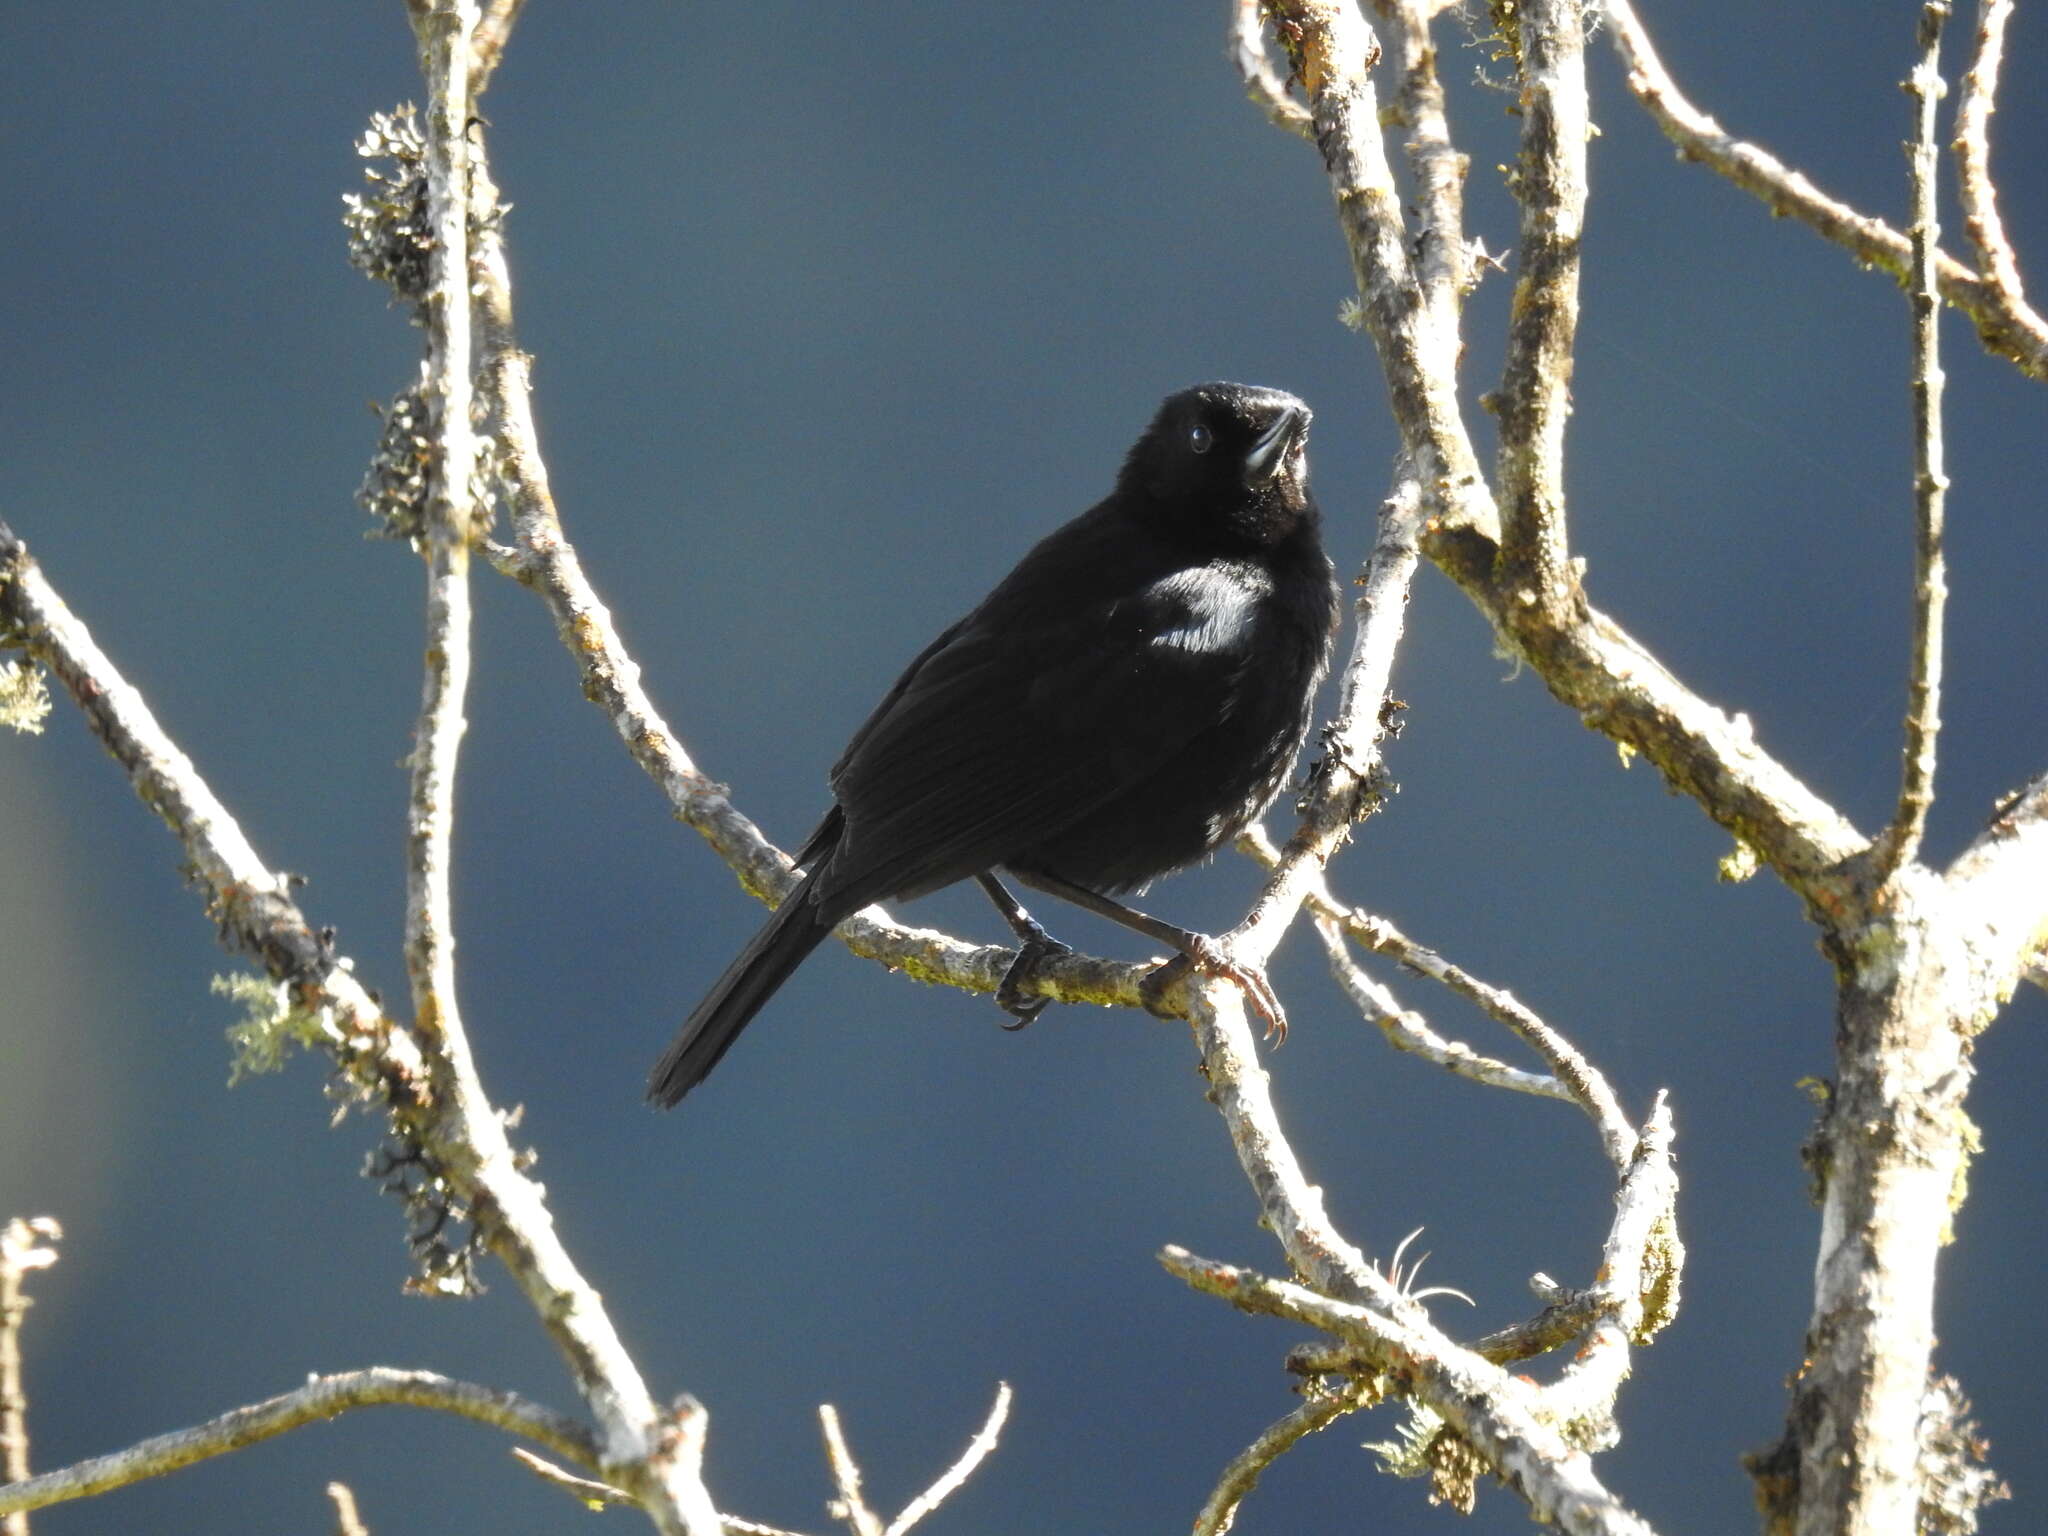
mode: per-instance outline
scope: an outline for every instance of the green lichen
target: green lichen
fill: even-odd
[[[293,1005],[286,987],[254,974],[214,975],[209,986],[214,995],[229,997],[242,1009],[243,1019],[225,1031],[231,1046],[230,1087],[248,1076],[280,1071],[293,1046],[313,1047],[329,1039],[329,1025],[318,1015]]]
[[[31,662],[14,661],[0,664],[0,724],[26,734],[39,734],[52,707],[49,693],[42,671]]]

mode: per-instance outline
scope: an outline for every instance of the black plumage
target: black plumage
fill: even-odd
[[[979,606],[916,657],[852,740],[830,775],[835,804],[797,854],[801,880],[694,1011],[649,1078],[649,1098],[671,1106],[709,1073],[753,1015],[838,923],[875,901],[907,899],[1004,867],[1029,884],[1063,883],[1103,894],[1131,891],[1208,855],[1261,815],[1285,781],[1307,731],[1314,690],[1327,669],[1339,599],[1306,475],[1307,406],[1285,392],[1217,382],[1170,395],[1129,453],[1110,496],[1036,545]],[[1015,1006],[1011,1010],[1027,1020],[1043,1005]]]

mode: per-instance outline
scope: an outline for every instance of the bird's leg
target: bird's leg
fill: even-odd
[[[1087,888],[1043,872],[1012,870],[1020,881],[1082,907],[1178,951],[1175,957],[1151,973],[1141,985],[1140,994],[1149,1012],[1165,1017],[1163,994],[1192,968],[1227,978],[1237,984],[1264,1021],[1267,1034],[1276,1044],[1284,1040],[1288,1028],[1283,1008],[1261,968],[1236,960],[1218,940],[1171,924]]]
[[[985,872],[976,878],[1022,944],[1018,953],[1007,970],[995,994],[995,1002],[1016,1021],[1001,1027],[1014,1031],[1030,1025],[1052,1001],[1044,996],[1028,999],[1020,996],[1020,983],[1041,960],[1072,952],[1071,947],[1053,938],[1028,912],[994,875]]]

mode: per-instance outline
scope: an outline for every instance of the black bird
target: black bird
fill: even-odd
[[[1307,406],[1284,391],[1213,382],[1170,395],[1128,454],[1110,496],[1037,544],[981,604],[922,651],[852,739],[829,778],[836,803],[796,855],[802,878],[691,1015],[650,1076],[649,1099],[671,1106],[708,1074],[759,1009],[839,923],[873,902],[913,898],[972,876],[980,880],[1025,944],[996,999],[1023,1024],[1047,1004],[1020,996],[1019,984],[1039,956],[1063,951],[993,877],[996,869],[1113,917],[1182,951],[1154,980],[1194,963],[1235,976],[1274,1023],[1279,1019],[1262,975],[1230,964],[1199,936],[1157,922],[1107,899],[1206,857],[1262,814],[1284,783],[1307,731],[1314,690],[1326,672],[1338,614],[1338,592],[1306,474]]]

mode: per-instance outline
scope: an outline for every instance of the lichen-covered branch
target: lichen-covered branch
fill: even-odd
[[[1446,8],[1442,0],[1374,0],[1390,40],[1396,77],[1393,110],[1407,130],[1406,155],[1414,185],[1417,226],[1415,268],[1433,331],[1456,330],[1460,306],[1477,280],[1478,268],[1463,236],[1463,191],[1470,160],[1452,142],[1431,27],[1435,15]]]
[[[1580,599],[1569,559],[1565,514],[1564,458],[1577,316],[1581,243],[1587,196],[1587,145],[1590,123],[1583,54],[1585,20],[1580,0],[1525,0],[1519,6],[1521,151],[1510,183],[1522,207],[1519,255],[1502,382],[1492,401],[1501,426],[1496,490],[1502,514],[1501,573],[1525,606],[1540,606],[1553,628],[1575,622]]]
[[[1229,52],[1250,99],[1274,125],[1307,140],[1314,136],[1309,113],[1289,95],[1287,83],[1273,66],[1263,40],[1264,13],[1263,0],[1230,0]]]
[[[1228,1464],[1194,1520],[1193,1536],[1222,1536],[1233,1526],[1239,1507],[1257,1485],[1263,1472],[1303,1438],[1323,1429],[1349,1413],[1371,1406],[1375,1395],[1366,1383],[1350,1380],[1330,1389],[1309,1389],[1306,1402],[1270,1426]]]
[[[586,1427],[520,1395],[425,1372],[375,1367],[315,1378],[302,1387],[183,1430],[156,1436],[120,1451],[0,1487],[0,1514],[27,1511],[91,1496],[172,1472],[355,1409],[386,1404],[427,1408],[458,1415],[522,1436],[583,1467],[599,1466],[599,1448]]]
[[[1588,1454],[1572,1446],[1544,1416],[1537,1387],[1450,1343],[1419,1317],[1420,1308],[1402,1299],[1397,1308],[1358,1304],[1170,1247],[1160,1253],[1161,1264],[1195,1288],[1219,1296],[1245,1311],[1287,1318],[1328,1333],[1353,1345],[1382,1372],[1399,1378],[1417,1400],[1429,1407],[1521,1492],[1535,1517],[1575,1536],[1651,1536],[1651,1527],[1613,1496],[1595,1477]]]
[[[1859,262],[1908,281],[1913,256],[1908,235],[1825,194],[1800,172],[1789,167],[1757,145],[1735,137],[1683,95],[1665,69],[1630,0],[1604,0],[1607,27],[1624,64],[1629,89],[1685,159],[1702,162],[1763,202],[1773,214],[1795,218],[1850,253]],[[2048,379],[2048,330],[2031,311],[2014,310],[1996,284],[1948,255],[1937,255],[1937,279],[1942,298],[1970,316],[1984,345],[2036,379]]]
[[[1474,530],[1490,542],[1498,538],[1498,518],[1458,408],[1455,382],[1460,344],[1453,310],[1425,303],[1409,250],[1409,237],[1380,128],[1378,100],[1370,72],[1381,55],[1378,39],[1352,0],[1273,0],[1269,9],[1279,22],[1295,75],[1308,97],[1318,147],[1332,191],[1358,289],[1360,315],[1379,352],[1391,406],[1428,509],[1450,531]]]

